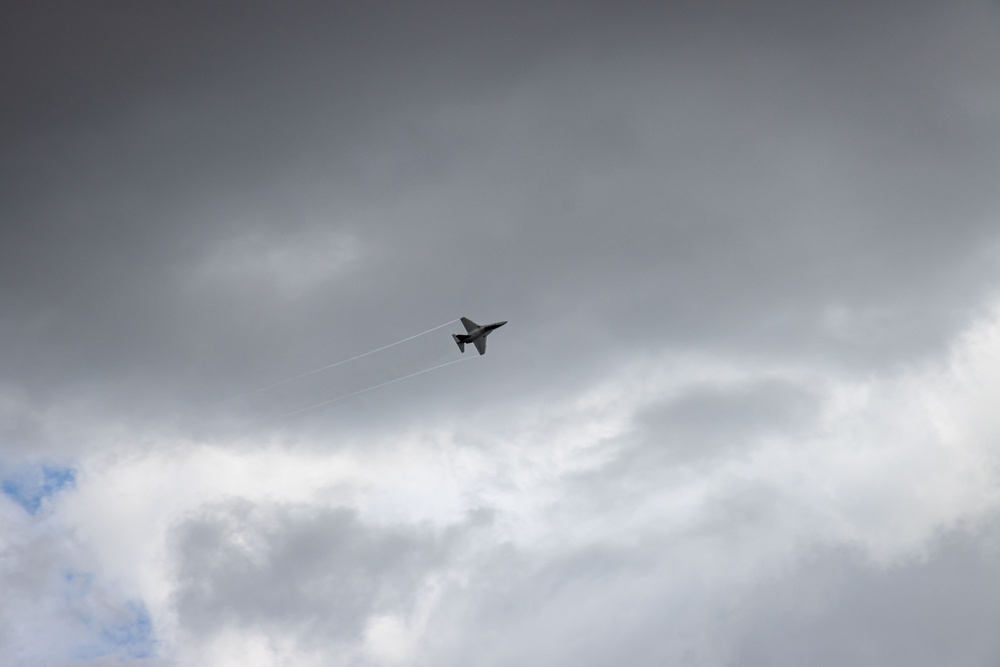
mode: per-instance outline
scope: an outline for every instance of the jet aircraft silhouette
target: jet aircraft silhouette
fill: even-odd
[[[486,354],[486,341],[487,337],[491,332],[507,323],[507,321],[498,322],[485,325],[479,325],[467,318],[461,317],[461,321],[465,327],[467,332],[466,334],[453,334],[453,338],[460,349],[464,354],[465,344],[470,343],[474,344],[480,355]]]

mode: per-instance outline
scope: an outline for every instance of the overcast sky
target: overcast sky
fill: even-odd
[[[418,3],[324,2],[22,3],[0,23],[0,657],[3,665],[394,667],[676,665],[688,667],[989,667],[1000,664],[1000,126],[1000,7],[994,2],[764,2],[450,2]],[[480,322],[509,320],[482,357],[451,342],[463,315]]]

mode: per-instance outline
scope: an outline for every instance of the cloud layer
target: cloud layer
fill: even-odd
[[[428,4],[390,11],[365,3],[178,3],[156,9],[125,6],[20,8],[0,28],[6,121],[0,131],[0,553],[0,662],[46,665],[644,665],[989,665],[1000,659],[997,554],[1000,325],[997,258],[1000,13],[992,3],[717,3]],[[446,323],[460,316],[511,322],[491,338],[489,355],[427,371],[459,358]]]

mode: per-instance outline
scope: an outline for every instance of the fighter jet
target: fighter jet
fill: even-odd
[[[487,337],[491,332],[507,323],[507,321],[500,322],[484,325],[479,325],[467,318],[461,317],[461,321],[466,328],[467,334],[453,334],[453,338],[458,346],[460,351],[464,353],[465,343],[473,343],[481,356],[486,353],[486,341]]]

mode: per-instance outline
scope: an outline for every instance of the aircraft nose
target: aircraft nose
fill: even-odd
[[[499,323],[498,326],[502,326],[506,324],[507,322],[508,321],[503,321]]]

